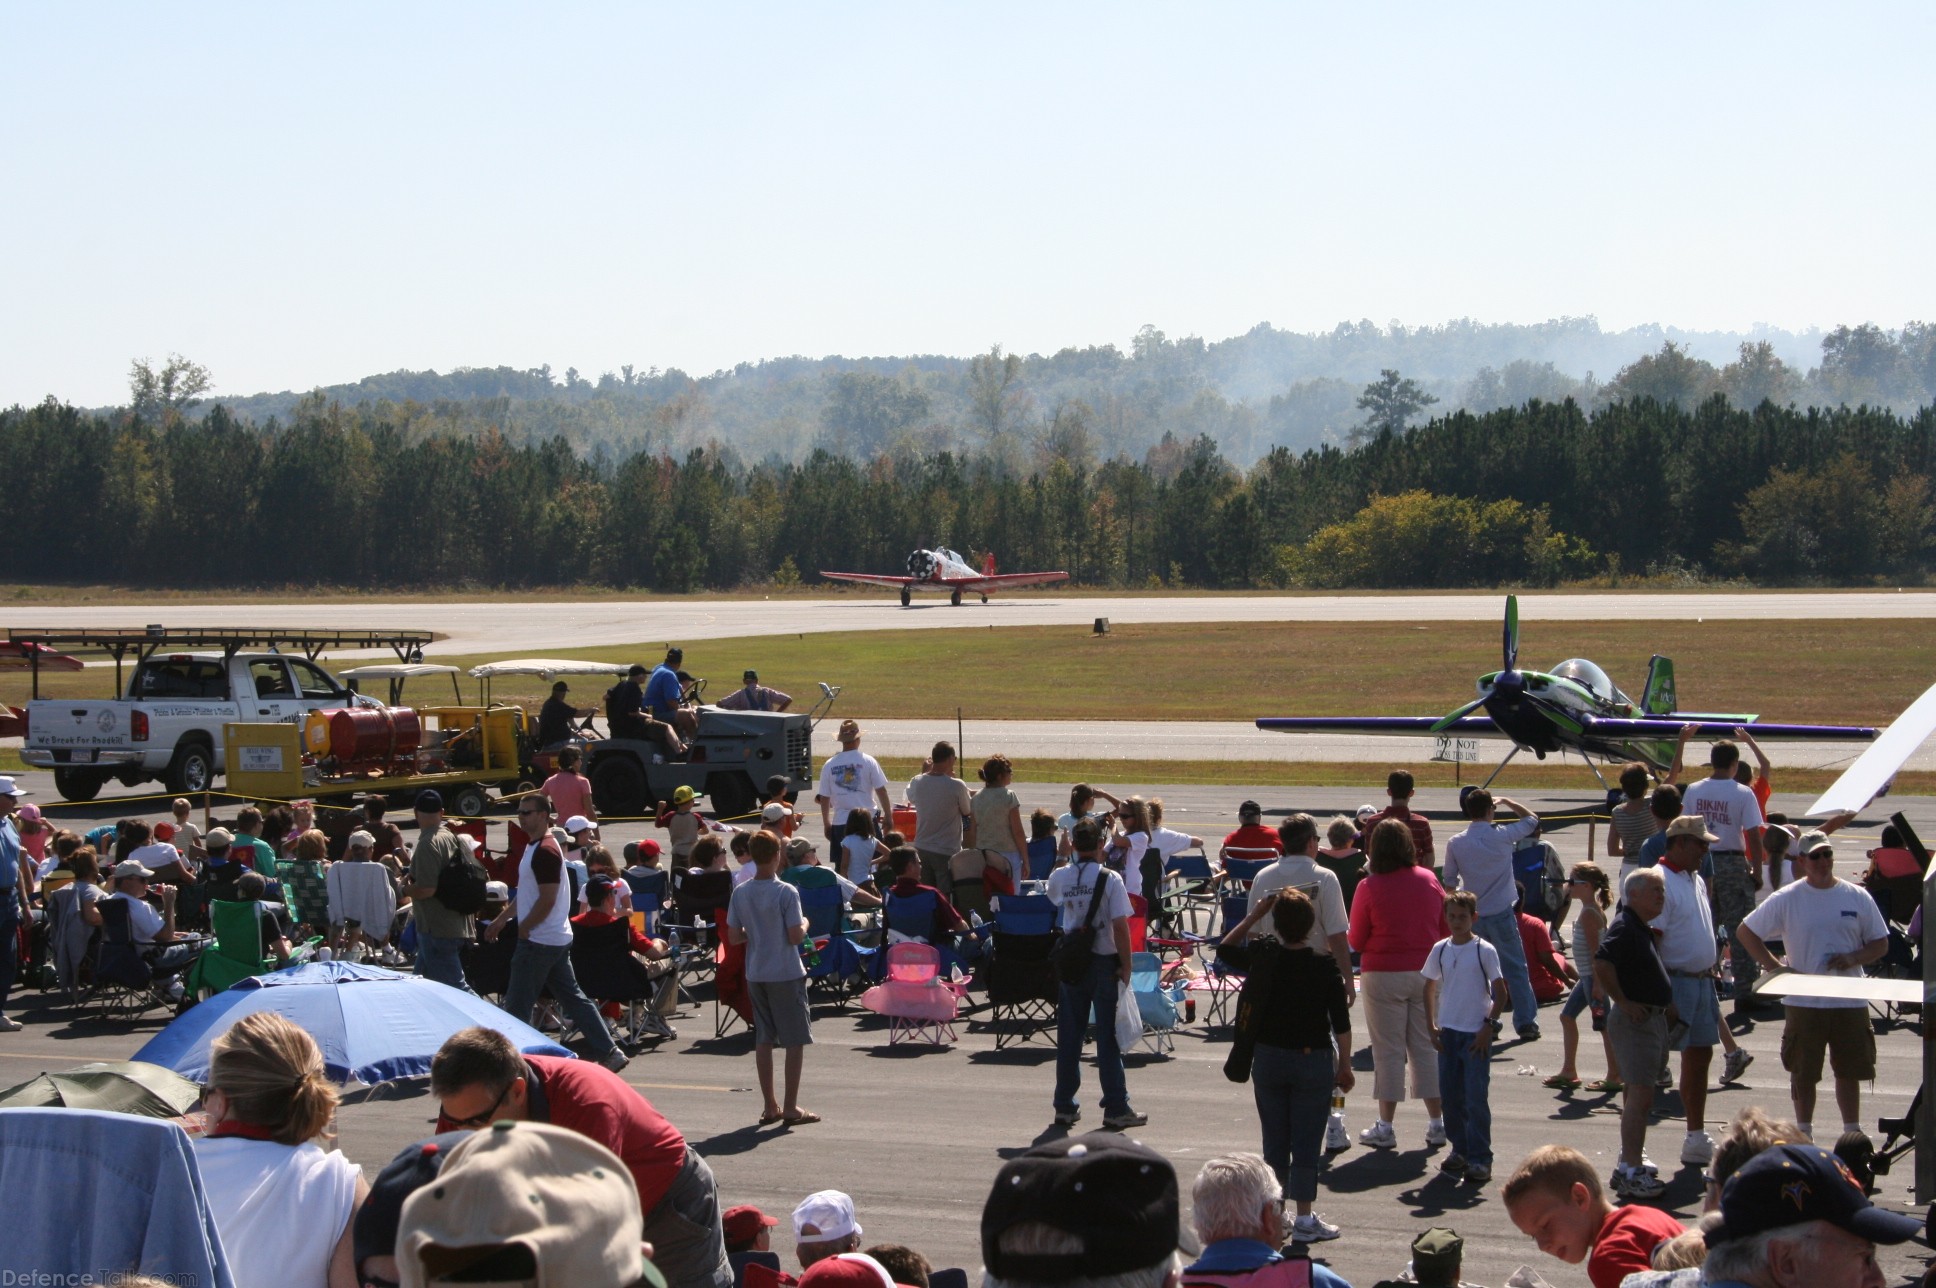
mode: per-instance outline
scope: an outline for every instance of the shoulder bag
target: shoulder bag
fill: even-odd
[[[1064,983],[1074,985],[1082,983],[1090,974],[1096,933],[1094,921],[1109,873],[1098,865],[1095,877],[1096,885],[1083,923],[1075,929],[1063,931],[1050,950],[1050,959],[1058,977]]]

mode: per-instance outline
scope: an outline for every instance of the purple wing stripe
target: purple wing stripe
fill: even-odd
[[[1256,726],[1262,729],[1289,732],[1302,731],[1359,731],[1373,733],[1430,733],[1440,717],[1269,717],[1256,719]],[[1439,733],[1490,734],[1499,732],[1489,716],[1473,715],[1459,719]]]
[[[1877,729],[1865,727],[1754,722],[1743,724],[1738,721],[1695,721],[1696,729],[1700,735],[1730,737],[1737,726],[1745,728],[1757,738],[1801,739],[1819,741],[1842,740],[1873,740],[1877,735]],[[1582,717],[1581,722],[1589,733],[1600,736],[1675,738],[1686,722],[1669,719],[1633,719]]]

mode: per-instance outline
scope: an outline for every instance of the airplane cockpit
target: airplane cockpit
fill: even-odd
[[[1598,697],[1609,702],[1632,705],[1631,701],[1616,686],[1602,668],[1588,659],[1575,658],[1566,660],[1556,665],[1549,673],[1554,676],[1571,680],[1590,690]]]

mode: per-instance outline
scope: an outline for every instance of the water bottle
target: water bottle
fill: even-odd
[[[1334,1085],[1331,1101],[1331,1110],[1333,1114],[1342,1114],[1345,1108],[1346,1098],[1345,1092]]]

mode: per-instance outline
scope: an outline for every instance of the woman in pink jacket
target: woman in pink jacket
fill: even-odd
[[[1360,959],[1360,985],[1364,1017],[1373,1050],[1373,1089],[1379,1105],[1379,1120],[1359,1134],[1363,1145],[1386,1150],[1397,1146],[1393,1123],[1397,1103],[1406,1097],[1406,1061],[1411,1065],[1411,1095],[1424,1101],[1429,1117],[1424,1144],[1432,1148],[1445,1142],[1436,1060],[1425,1004],[1424,979],[1419,973],[1433,944],[1449,933],[1443,913],[1444,892],[1431,869],[1418,866],[1412,835],[1403,821],[1386,819],[1372,830],[1368,847],[1369,874],[1358,884],[1351,906],[1348,939]]]

